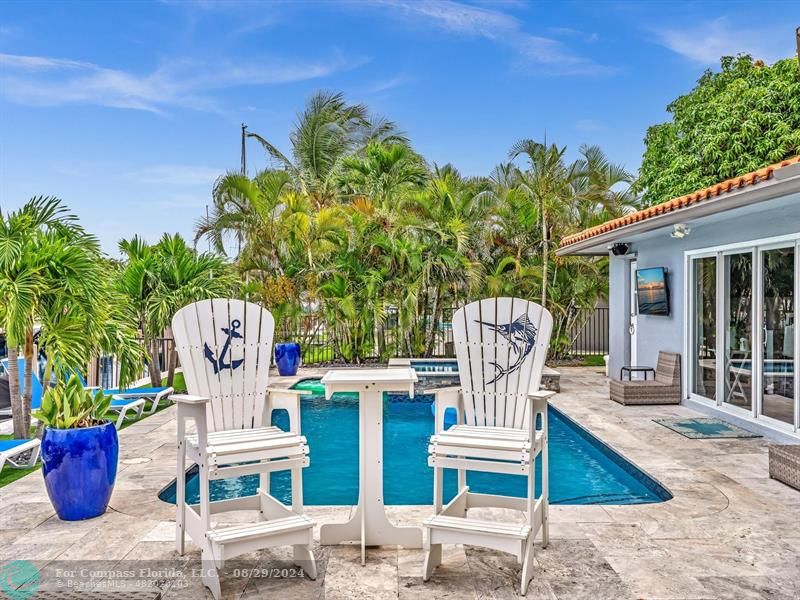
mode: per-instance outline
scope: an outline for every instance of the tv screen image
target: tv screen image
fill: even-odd
[[[669,297],[666,279],[666,270],[662,267],[640,269],[636,271],[636,279],[638,306],[638,313],[644,315],[669,315]]]

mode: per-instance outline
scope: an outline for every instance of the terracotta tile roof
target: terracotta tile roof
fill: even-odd
[[[721,194],[753,185],[771,179],[776,170],[800,162],[800,155],[798,155],[746,174],[730,179],[691,193],[632,213],[566,237],[561,242],[560,247],[563,248],[614,230],[646,220],[650,218],[679,210],[710,199]]]

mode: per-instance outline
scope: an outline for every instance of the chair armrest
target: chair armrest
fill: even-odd
[[[286,409],[289,416],[289,430],[299,435],[301,433],[300,410],[300,402],[301,396],[309,395],[311,392],[307,390],[295,390],[283,388],[268,388],[268,407],[265,426],[271,424],[272,411],[279,409]]]
[[[547,415],[548,399],[557,393],[551,390],[545,390],[541,389],[528,394],[528,399],[531,405],[529,412],[529,421],[528,425],[530,433],[536,432],[536,423],[537,415],[541,415],[541,427],[546,436],[547,430]]]
[[[173,401],[179,404],[190,405],[200,405],[208,403],[211,400],[207,397],[184,394],[174,394],[170,397]]]
[[[434,394],[435,421],[434,426],[434,434],[437,434],[445,430],[445,411],[449,408],[454,408],[456,412],[456,423],[461,423],[463,414],[462,405],[461,387],[453,386],[428,390]]]
[[[207,397],[190,395],[186,394],[174,394],[170,397],[177,403],[177,433],[178,449],[179,453],[183,451],[182,449],[185,443],[186,431],[186,423],[189,419],[193,419],[195,423],[198,440],[198,446],[204,449],[207,445],[208,434],[207,417],[207,404],[211,400]]]
[[[311,390],[305,390],[285,388],[279,388],[270,387],[266,390],[270,394],[274,393],[283,394],[291,394],[299,396],[311,395],[312,394]]]

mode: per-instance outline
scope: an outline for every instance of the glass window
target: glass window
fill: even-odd
[[[692,379],[692,392],[703,397],[716,400],[716,329],[717,321],[716,266],[717,262],[716,257],[706,257],[693,260],[693,298],[694,310],[693,337],[694,353]]]
[[[762,251],[762,287],[763,293],[762,322],[764,338],[763,343],[762,374],[762,398],[761,410],[764,415],[792,424],[794,420],[794,316],[794,248],[781,248]]]
[[[752,349],[753,332],[752,315],[753,292],[752,287],[753,260],[752,252],[724,256],[724,325],[725,339],[724,393],[723,402],[749,410],[752,409],[753,358]]]

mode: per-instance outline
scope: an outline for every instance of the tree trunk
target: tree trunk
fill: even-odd
[[[146,346],[149,351],[148,369],[151,382],[152,387],[160,387],[162,378],[158,360],[158,340],[152,338]]]
[[[441,296],[440,291],[437,287],[434,298],[434,303],[432,315],[432,321],[430,330],[426,332],[428,336],[426,344],[424,356],[428,358],[432,356],[438,331],[441,315],[440,298]]]
[[[22,396],[20,393],[20,376],[18,364],[18,346],[9,339],[8,344],[9,387],[13,426],[14,439],[27,439],[28,433],[24,426],[22,402]]]
[[[548,230],[547,217],[544,204],[544,199],[542,199],[540,211],[542,224],[542,292],[541,296],[542,300],[541,304],[543,308],[546,308],[547,296],[548,274],[549,245],[548,238]]]
[[[25,360],[24,381],[24,391],[22,395],[22,413],[24,432],[24,437],[28,439],[31,423],[32,385],[34,362],[34,346],[33,331],[29,329],[26,333],[23,352]],[[48,382],[42,382],[43,393],[46,388]]]

